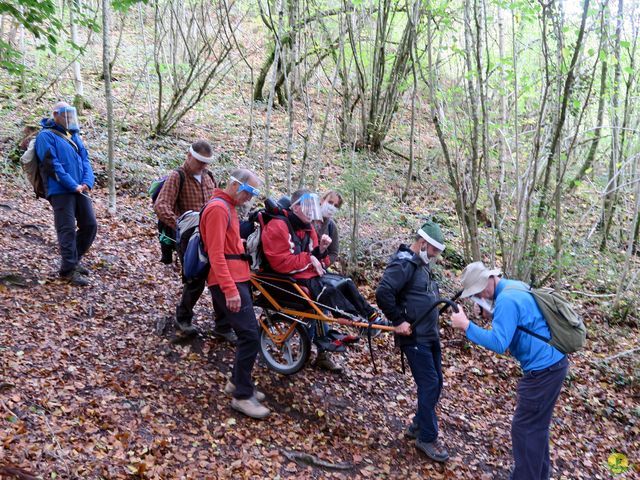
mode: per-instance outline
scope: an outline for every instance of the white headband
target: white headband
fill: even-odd
[[[426,241],[430,244],[436,248],[441,251],[444,251],[445,247],[446,246],[442,244],[434,239],[430,236],[421,228],[420,228],[417,233]]]
[[[214,160],[214,156],[213,155],[210,157],[206,157],[200,154],[194,150],[192,146],[191,145],[189,152],[194,158],[203,163],[209,164]]]

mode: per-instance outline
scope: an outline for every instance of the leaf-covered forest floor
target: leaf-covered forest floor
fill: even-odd
[[[514,390],[519,374],[515,361],[470,345],[442,322],[444,389],[439,408],[441,435],[453,457],[444,467],[424,458],[402,434],[416,406],[412,376],[400,374],[399,360],[388,337],[374,341],[379,373],[374,375],[364,342],[344,355],[345,374],[335,375],[309,367],[291,378],[274,374],[258,363],[254,375],[274,414],[266,421],[254,421],[232,411],[222,390],[233,359],[231,347],[211,337],[210,302],[204,296],[196,310],[198,325],[205,335],[187,346],[172,342],[172,333],[158,334],[157,326],[170,317],[181,288],[175,267],[161,265],[147,199],[120,195],[117,216],[107,216],[104,190],[93,194],[101,230],[86,262],[92,271],[90,288],[73,288],[56,278],[57,248],[49,203],[36,200],[14,183],[3,180],[0,190],[2,245],[0,252],[0,465],[12,464],[45,479],[186,478],[507,478],[510,461],[510,421],[514,406]],[[613,452],[624,452],[634,464],[638,464],[638,385],[629,356],[614,360],[609,367],[598,363],[603,357],[634,347],[632,332],[608,326],[591,304],[582,305],[590,330],[589,349],[572,357],[571,374],[557,406],[551,432],[554,478],[611,479],[606,458]],[[303,451],[331,463],[350,462],[353,468],[344,472],[296,464],[282,454],[286,451]],[[615,478],[633,478],[639,471],[630,471]]]
[[[265,421],[252,421],[233,411],[222,390],[234,356],[231,347],[211,337],[210,300],[204,294],[196,310],[196,322],[204,336],[190,344],[175,343],[172,331],[158,333],[158,325],[169,322],[180,293],[179,275],[174,267],[160,264],[153,214],[144,192],[149,180],[179,164],[190,141],[203,136],[224,154],[214,173],[238,164],[260,168],[262,152],[246,152],[247,84],[234,78],[191,113],[171,137],[149,140],[143,102],[137,97],[136,55],[123,55],[115,67],[118,207],[116,216],[107,216],[105,161],[106,141],[105,107],[96,56],[86,56],[85,91],[94,108],[81,116],[85,137],[99,180],[93,196],[99,223],[99,234],[86,260],[92,271],[90,287],[73,288],[57,279],[57,248],[50,204],[35,200],[8,155],[20,138],[21,122],[32,123],[64,94],[58,84],[35,105],[19,97],[4,76],[0,84],[0,233],[0,467],[14,466],[43,479],[385,478],[507,479],[510,466],[510,423],[519,371],[515,360],[472,346],[442,320],[444,388],[439,408],[441,435],[453,458],[444,467],[428,460],[402,435],[415,409],[415,388],[410,374],[402,375],[391,337],[374,340],[379,374],[374,374],[364,341],[340,358],[346,371],[340,376],[309,367],[291,377],[279,376],[258,363],[254,375],[274,414]],[[580,307],[589,327],[589,348],[572,357],[571,373],[557,406],[551,432],[554,479],[612,479],[607,463],[610,453],[625,453],[635,468],[614,478],[639,478],[640,390],[638,356],[627,355],[602,364],[602,359],[637,347],[637,326],[608,323],[601,298],[583,297]],[[371,298],[387,254],[408,237],[426,212],[439,214],[452,249],[460,248],[451,194],[430,148],[434,144],[428,122],[418,122],[420,143],[411,199],[405,204],[398,201],[406,165],[386,153],[363,164],[363,175],[373,175],[373,198],[364,204],[360,233],[364,248],[362,268],[368,281],[361,289]],[[575,288],[610,294],[610,259],[577,251],[571,275]],[[271,147],[274,188],[281,191],[286,155],[286,111],[274,111]],[[319,158],[322,187],[339,185],[346,160],[331,138]],[[306,452],[330,463],[349,462],[354,466],[346,472],[294,463],[283,454],[292,451]],[[445,263],[441,271],[444,294],[454,293],[456,269]],[[264,105],[256,106],[256,145],[261,145],[266,116]],[[408,122],[399,120],[389,138],[406,139]],[[298,104],[296,138],[303,136],[306,119]],[[299,171],[302,144],[296,139],[293,169]],[[584,198],[577,198],[573,211],[590,210]],[[339,223],[345,240],[348,234],[345,211]],[[325,113],[317,106],[317,124]],[[258,40],[256,63],[263,54]]]

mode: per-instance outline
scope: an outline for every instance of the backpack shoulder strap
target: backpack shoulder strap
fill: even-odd
[[[525,327],[519,325],[518,324],[517,329],[526,333],[548,344],[552,340],[536,333]]]
[[[548,344],[552,340],[550,339],[538,334],[527,328],[520,325],[517,325],[516,329],[526,333]],[[509,290],[513,290],[518,291],[529,293],[533,297],[537,304],[536,296],[533,289],[531,287],[527,288],[521,288],[517,286],[506,286],[503,291]],[[546,321],[543,314],[543,319]]]
[[[230,226],[231,222],[231,212],[230,207],[227,201],[219,197],[215,197],[212,199],[203,206],[200,213],[201,213],[200,218],[202,218],[202,213],[208,204],[217,200],[223,202],[227,210],[228,215],[227,230]]]
[[[298,247],[303,252],[303,241],[299,238],[294,229],[289,219],[286,214],[282,215],[275,215],[272,217],[283,220],[287,226],[292,240]],[[308,241],[307,244],[308,246]]]
[[[73,140],[72,140],[57,130],[52,128],[45,128],[42,130],[47,130],[63,139],[69,143],[74,149],[78,154],[79,152],[79,148]]]
[[[207,170],[209,169],[205,170],[207,174],[210,178],[212,181],[214,185],[214,187],[217,187],[217,184],[215,178],[213,174],[214,173],[209,170]]]
[[[175,171],[177,171],[179,175],[180,183],[179,181],[179,185],[178,196],[181,192],[185,181],[185,173],[182,167],[178,167]]]
[[[178,190],[175,201],[175,207],[179,206],[180,202],[180,196],[184,185],[185,179],[185,173],[181,166],[175,169],[179,176],[179,183]]]

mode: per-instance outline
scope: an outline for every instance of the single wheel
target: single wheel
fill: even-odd
[[[311,342],[305,325],[277,314],[264,310],[260,320],[261,327],[260,336],[260,352],[269,369],[281,374],[288,375],[294,374],[301,370],[309,359],[311,350]]]

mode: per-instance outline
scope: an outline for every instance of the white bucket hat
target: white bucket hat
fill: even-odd
[[[498,276],[502,273],[500,269],[488,269],[482,262],[478,261],[467,265],[462,274],[461,279],[463,290],[461,297],[465,298],[476,295],[485,289],[491,276]]]

